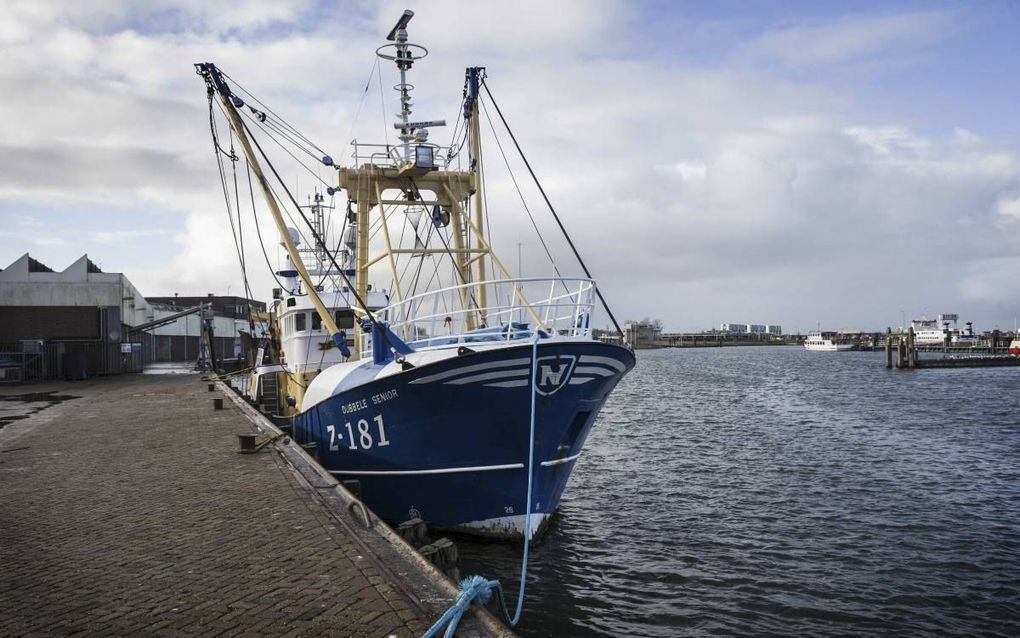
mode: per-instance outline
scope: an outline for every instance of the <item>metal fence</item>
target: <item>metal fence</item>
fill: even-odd
[[[144,363],[143,351],[122,352],[121,344],[97,341],[24,341],[12,343],[0,343],[0,382],[19,382],[48,379],[80,379],[103,375],[142,371]]]

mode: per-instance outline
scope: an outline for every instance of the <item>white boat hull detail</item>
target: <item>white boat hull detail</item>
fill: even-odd
[[[513,515],[471,522],[448,528],[449,530],[471,535],[482,536],[489,538],[523,539],[526,522],[526,515]],[[534,538],[542,532],[551,519],[552,514],[535,512],[531,517],[531,532],[530,537]]]

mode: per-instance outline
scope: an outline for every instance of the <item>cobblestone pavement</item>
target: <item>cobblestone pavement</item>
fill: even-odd
[[[383,576],[378,561],[350,538],[297,480],[275,450],[253,455],[237,455],[237,433],[254,430],[228,399],[224,411],[212,411],[213,395],[196,376],[128,375],[59,385],[59,394],[79,396],[43,410],[0,431],[0,635],[85,633],[179,635],[258,634],[269,635],[418,636],[430,625],[421,609]]]

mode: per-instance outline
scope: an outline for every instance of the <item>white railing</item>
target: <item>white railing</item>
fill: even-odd
[[[412,143],[408,146],[411,157],[405,157],[403,152],[404,148],[403,143],[387,144],[360,143],[356,140],[351,140],[352,151],[351,155],[355,167],[369,164],[382,168],[398,168],[408,162],[413,162],[415,146],[424,145],[419,143]],[[439,170],[446,170],[455,168],[448,161],[449,147],[428,143],[433,149],[433,155],[434,167]]]
[[[395,334],[416,349],[465,344],[532,339],[536,327],[541,337],[589,337],[591,333],[591,316],[594,305],[595,285],[592,280],[581,278],[521,278],[496,280],[449,287],[419,294],[375,312],[377,317],[386,323]],[[363,352],[371,352],[371,334],[363,334],[361,344]],[[486,302],[481,301],[484,286]]]

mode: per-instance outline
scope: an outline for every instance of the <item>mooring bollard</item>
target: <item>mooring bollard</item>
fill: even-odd
[[[437,550],[442,566],[452,566],[458,561],[458,551],[456,546],[453,541],[445,537],[437,540],[432,544]]]
[[[214,398],[213,401],[214,410],[222,410],[224,406],[223,402],[223,398]]]
[[[354,479],[341,480],[341,485],[357,499],[361,501],[361,484],[360,480]]]
[[[416,547],[424,543],[427,531],[427,527],[423,520],[419,518],[413,518],[398,524],[397,529],[398,534],[408,543]]]
[[[239,446],[240,452],[244,453],[253,452],[256,450],[256,434],[238,434]]]
[[[438,555],[439,551],[437,547],[433,544],[428,544],[417,549],[418,553],[424,558],[430,562],[438,566],[437,562],[439,557]]]

